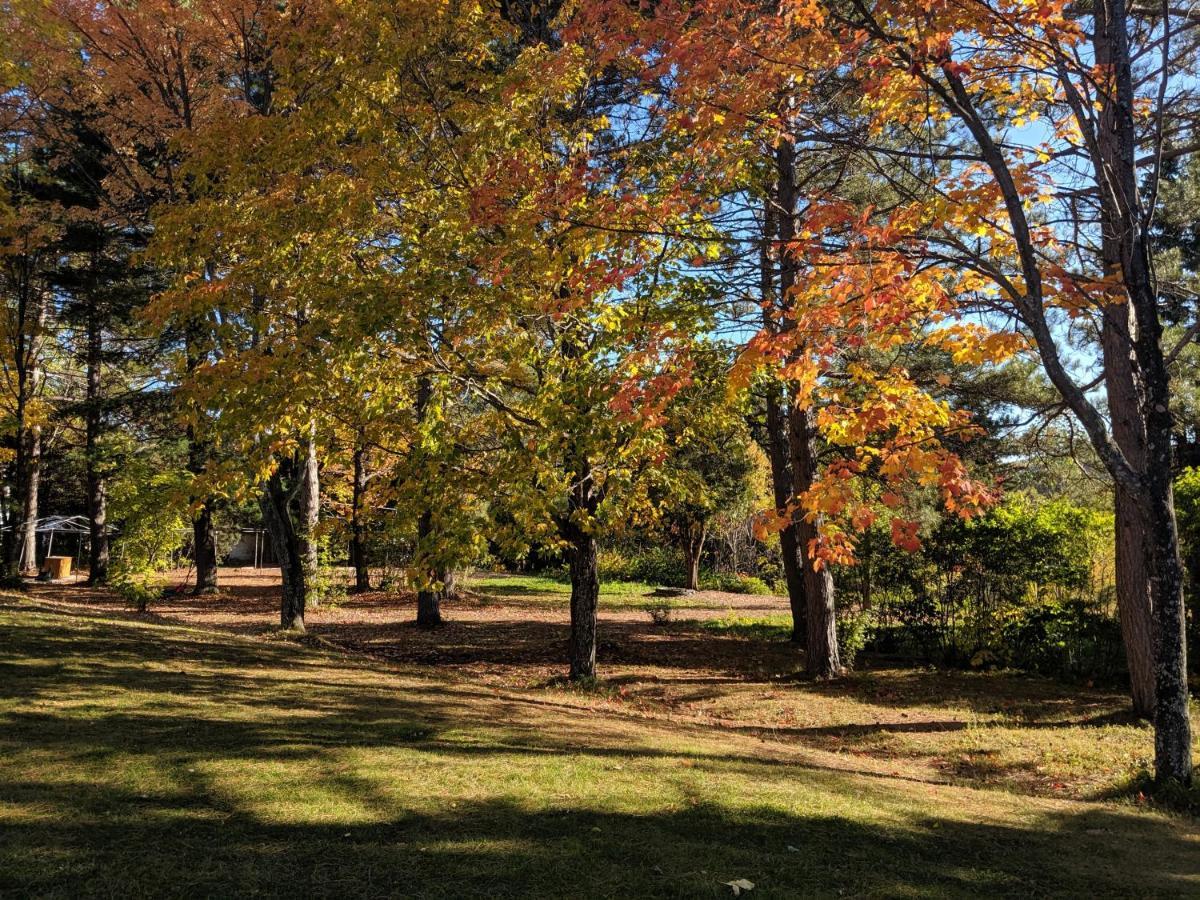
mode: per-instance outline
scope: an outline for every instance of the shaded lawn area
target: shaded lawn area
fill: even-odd
[[[1134,804],[1154,751],[1150,727],[1129,717],[1127,696],[1115,689],[1093,689],[1013,672],[964,672],[899,666],[867,656],[853,673],[832,683],[814,683],[802,677],[803,653],[788,641],[786,598],[704,593],[673,599],[669,622],[655,625],[645,610],[621,605],[646,601],[646,585],[613,584],[601,610],[598,653],[601,681],[595,690],[580,693],[557,686],[563,672],[568,629],[567,584],[534,576],[484,574],[467,582],[473,593],[444,607],[448,624],[431,631],[415,627],[415,597],[406,593],[365,593],[311,610],[306,622],[315,641],[423,674],[467,680],[482,688],[535,692],[562,706],[637,717],[675,730],[698,727],[824,753],[885,775],[1061,798],[1120,798]],[[260,637],[273,637],[278,621],[278,572],[225,569],[221,596],[181,597],[155,604],[145,621],[223,629]],[[132,616],[110,592],[73,585],[31,585],[30,595],[75,615]],[[1196,755],[1200,759],[1200,727],[1196,727]]]
[[[1130,806],[1021,797],[860,771],[844,756],[709,728],[684,727],[579,705],[574,694],[480,686],[449,671],[394,670],[319,649],[90,614],[73,615],[31,600],[0,600],[0,894],[64,896],[732,896],[723,882],[744,877],[757,885],[753,896],[1183,896],[1200,892],[1200,836],[1193,824]]]

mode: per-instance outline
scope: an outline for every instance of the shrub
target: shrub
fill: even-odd
[[[653,547],[632,553],[611,549],[600,551],[598,562],[601,581],[631,581],[673,587],[683,587],[686,583],[686,566],[682,553],[675,548],[665,547]]]
[[[997,651],[1009,665],[1057,677],[1114,680],[1125,671],[1119,623],[1113,618],[1100,614],[1081,601],[1070,601],[1063,603],[1052,602],[1019,611],[1002,630],[1002,645]]]
[[[842,664],[848,668],[853,668],[859,654],[867,644],[872,632],[872,622],[869,613],[839,608],[837,612],[837,623],[839,648]]]
[[[161,599],[163,595],[164,585],[162,577],[154,573],[129,571],[124,569],[118,569],[110,576],[110,586],[127,604],[140,612],[147,611],[151,603]]]

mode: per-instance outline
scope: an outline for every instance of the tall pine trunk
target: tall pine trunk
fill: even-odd
[[[25,253],[12,260],[15,286],[16,312],[13,361],[16,377],[14,430],[16,443],[12,472],[15,490],[9,496],[8,530],[4,533],[4,580],[16,580],[28,568],[36,569],[36,525],[38,514],[38,493],[40,485],[41,426],[30,420],[30,405],[38,391],[42,379],[40,339],[45,324],[47,297],[35,275],[35,257]]]
[[[106,485],[100,458],[100,440],[103,426],[102,409],[102,361],[103,339],[100,312],[94,299],[89,303],[87,321],[86,371],[87,382],[85,435],[86,480],[87,504],[89,523],[89,584],[98,585],[107,581],[109,561],[109,545],[107,523]]]
[[[788,452],[785,410],[781,408],[778,391],[773,390],[767,397],[767,453],[771,469],[773,496],[777,514],[784,515],[793,496],[792,478]],[[797,525],[790,517],[785,527],[780,530],[779,537],[782,565],[792,619],[792,643],[807,645],[807,603],[804,582],[804,569],[797,538]]]
[[[353,473],[351,511],[351,560],[355,574],[355,593],[370,592],[370,580],[366,554],[366,542],[363,505],[366,487],[365,447],[361,442],[355,449],[353,456]]]
[[[1149,718],[1153,716],[1155,700],[1153,648],[1154,634],[1146,537],[1137,497],[1117,483],[1114,487],[1115,554],[1117,605],[1130,680],[1132,706],[1137,715]],[[1135,373],[1133,343],[1136,327],[1132,304],[1124,303],[1105,307],[1102,335],[1106,389],[1114,439],[1131,465],[1138,470],[1144,470],[1146,462],[1146,434],[1141,409],[1142,403]],[[1109,238],[1104,243],[1108,267],[1120,267],[1119,251]]]
[[[803,578],[806,626],[806,671],[811,676],[824,678],[838,676],[842,670],[837,638],[834,584],[829,569],[814,558],[811,551],[819,532],[820,520],[797,514],[795,518],[795,537]],[[797,278],[797,263],[790,249],[795,237],[795,220],[797,200],[795,184],[795,144],[788,135],[779,137],[776,149],[777,220],[779,243],[779,290],[782,303],[786,309],[791,303],[790,295]],[[790,495],[794,500],[802,497],[813,485],[818,475],[815,429],[811,412],[800,397],[792,397],[787,416],[789,463],[791,475]],[[785,321],[784,328],[795,327],[791,321]]]
[[[1135,329],[1132,337],[1134,383],[1139,389],[1141,427],[1145,436],[1145,460],[1140,468],[1135,460],[1125,459],[1136,476],[1153,615],[1155,760],[1158,781],[1190,782],[1192,772],[1182,567],[1173,499],[1171,394],[1168,366],[1162,346],[1162,328],[1149,242],[1149,215],[1143,212],[1137,163],[1138,139],[1126,0],[1099,0],[1094,7],[1093,47],[1096,66],[1112,73],[1111,86],[1099,89],[1100,111],[1094,149],[1106,265],[1121,276]]]
[[[765,413],[765,450],[770,466],[773,499],[777,516],[783,516],[791,500],[791,478],[786,431],[787,414],[784,393],[776,383],[768,386]],[[791,520],[778,532],[783,573],[792,617],[791,642],[802,645],[807,642],[806,625],[806,604],[803,579],[803,568],[799,555],[795,524]],[[763,325],[767,330],[779,327],[771,315],[779,301],[775,291],[774,262],[771,247],[777,234],[777,197],[768,198],[764,207],[763,236],[760,246],[760,296],[764,312]]]
[[[806,602],[806,671],[811,676],[821,678],[835,677],[842,672],[836,627],[834,583],[828,566],[819,563],[809,551],[818,537],[820,520],[802,516],[796,523],[796,537],[803,566],[804,591]],[[794,496],[801,496],[811,488],[818,475],[815,447],[815,435],[810,412],[793,405],[789,419],[789,429]]]
[[[37,556],[37,534],[36,530],[39,511],[39,501],[42,443],[40,425],[34,425],[25,430],[25,451],[22,461],[22,473],[20,480],[22,510],[20,528],[20,566],[23,571],[36,571],[38,567]]]

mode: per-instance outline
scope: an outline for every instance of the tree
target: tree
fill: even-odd
[[[103,218],[137,229],[146,227],[151,210],[158,204],[186,202],[192,189],[181,169],[187,137],[226,110],[229,100],[255,99],[256,83],[263,25],[273,13],[271,5],[253,0],[206,3],[199,6],[168,1],[127,4],[56,0],[24,11],[20,50],[39,83],[31,87],[40,102],[67,115],[83,117],[107,154],[100,162],[105,170],[98,198],[103,201]],[[194,496],[193,541],[197,594],[217,590],[216,500],[198,493]],[[199,368],[213,352],[212,323],[199,317],[180,323],[185,371]],[[184,411],[189,435],[189,467],[198,486],[208,478],[210,448],[201,439],[202,410]]]
[[[654,39],[670,36],[674,54],[656,49],[665,65],[698,59],[699,37],[711,43],[715,31],[726,50],[719,62],[705,57],[696,64],[701,88],[737,60],[763,60],[754,77],[787,82],[793,94],[839,99],[807,112],[796,141],[847,151],[854,164],[888,174],[895,200],[868,215],[825,193],[809,196],[786,251],[808,265],[803,281],[824,288],[814,305],[800,304],[799,319],[869,324],[876,310],[889,310],[889,317],[924,305],[942,313],[1013,327],[1012,339],[1024,342],[1038,357],[1050,382],[1075,416],[1119,490],[1137,507],[1154,616],[1156,774],[1164,780],[1190,780],[1189,729],[1181,596],[1183,586],[1171,489],[1171,392],[1148,237],[1162,159],[1189,151],[1169,110],[1189,110],[1196,35],[1186,12],[1131,14],[1123,0],[1069,12],[1063,4],[804,4],[782,8],[774,20],[740,4],[724,4],[717,14],[698,23],[672,3],[657,8]],[[1120,424],[1110,426],[1090,396],[1090,379],[1075,376],[1064,359],[1062,336],[1077,318],[1109,338],[1100,375],[1136,390],[1109,391],[1113,420],[1128,420],[1138,440],[1131,441]],[[762,100],[745,87],[758,81],[744,76],[740,94],[719,107],[700,94],[708,120],[761,118]],[[1003,334],[973,339],[955,353],[987,359],[1018,347]],[[885,454],[881,472],[897,466],[924,468],[931,460],[896,447]],[[980,325],[963,320],[946,331],[959,339]],[[960,473],[943,482],[959,504]],[[851,416],[835,432],[857,429],[862,417]],[[893,523],[901,541],[913,535],[904,521]],[[822,346],[820,335],[802,328],[795,330]],[[1152,173],[1139,190],[1140,171]],[[753,16],[755,28],[738,28]]]

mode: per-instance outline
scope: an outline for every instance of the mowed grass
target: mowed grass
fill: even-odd
[[[493,574],[472,575],[467,584],[468,588],[481,596],[494,598],[507,604],[524,603],[561,607],[569,600],[571,590],[569,583],[545,575]],[[663,597],[651,596],[658,586],[643,582],[619,581],[601,581],[599,604],[601,609],[616,610],[645,610],[654,607],[668,607],[674,609],[699,608],[710,609],[723,608],[723,604],[694,597]]]
[[[485,689],[450,674],[397,670],[291,643],[259,641],[124,618],[84,617],[30,601],[6,599],[0,610],[0,896],[502,896],[525,897],[732,896],[729,880],[753,881],[755,897],[843,896],[1195,896],[1200,890],[1200,836],[1188,821],[1126,806],[1032,798],[859,772],[839,756],[699,727],[686,727],[580,707],[562,692]]]

